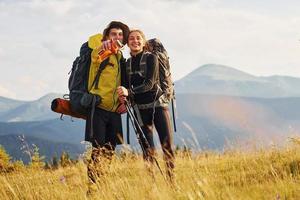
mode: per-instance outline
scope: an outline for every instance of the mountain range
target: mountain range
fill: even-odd
[[[1,97],[0,98],[0,121],[5,122],[9,122],[32,121],[40,121],[50,119],[54,119],[57,115],[51,111],[49,106],[49,102],[51,103],[52,100],[57,97],[62,97],[62,94],[50,93],[36,100],[32,101],[22,101],[9,99]]]
[[[285,76],[276,76],[262,77],[254,76],[227,66],[211,64],[209,64],[198,68],[187,75],[175,83],[177,93],[190,93],[209,94],[224,95],[233,96],[254,97],[267,98],[290,97],[300,97],[300,78],[291,77]]]
[[[259,77],[251,75],[227,66],[209,64],[198,68],[183,78],[175,82],[177,109],[177,131],[174,135],[174,141],[176,145],[186,145],[196,149],[217,149],[221,150],[234,142],[241,144],[249,141],[261,143],[269,143],[273,141],[281,141],[293,135],[299,135],[300,127],[300,78],[284,76]],[[60,115],[51,111],[50,106],[53,99],[63,95],[52,93],[33,101],[21,101],[0,97],[0,142],[14,159],[24,159],[15,147],[19,145],[17,136],[24,135],[28,143],[36,143],[48,159],[56,152],[50,147],[57,147],[57,153],[68,151],[75,156],[84,151],[81,141],[84,137],[84,121],[79,119],[72,119],[66,115],[63,120],[59,119]],[[130,138],[133,148],[138,148],[135,136],[132,130]],[[122,117],[125,122],[125,113]],[[123,128],[124,134],[127,128]]]

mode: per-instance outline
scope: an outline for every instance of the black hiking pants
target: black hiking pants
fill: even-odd
[[[143,158],[148,161],[153,162],[153,157],[155,153],[155,147],[153,137],[153,123],[157,131],[162,148],[167,169],[167,174],[171,179],[173,175],[174,163],[174,152],[172,148],[173,140],[173,136],[171,123],[169,109],[168,107],[156,107],[155,109],[151,108],[147,109],[139,109],[141,119],[143,123],[141,127],[146,137],[147,141],[145,141],[144,137],[140,136],[141,142],[147,153]],[[135,115],[139,118],[136,113],[135,111]],[[141,134],[143,133],[138,133]]]
[[[97,179],[104,174],[105,168],[110,162],[114,153],[115,148],[117,144],[121,144],[123,139],[122,130],[121,115],[117,113],[104,110],[99,108],[95,108],[93,119],[91,119],[91,114],[88,115],[86,122],[85,139],[91,142],[92,146],[91,158],[87,166],[87,173],[90,181],[96,183]],[[91,134],[91,124],[93,127],[93,134]]]
[[[121,115],[115,112],[106,111],[106,110],[96,107],[93,116],[93,118],[91,118],[91,114],[90,112],[87,116],[85,134],[85,140],[91,142],[93,147],[97,148],[100,147],[105,147],[112,148],[108,146],[110,146],[114,147],[118,144],[122,144],[123,142],[122,125],[121,119]],[[91,126],[93,126],[93,131],[91,130]]]

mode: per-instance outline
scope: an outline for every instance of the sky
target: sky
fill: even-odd
[[[50,92],[61,93],[68,93],[67,83],[73,60],[78,55],[80,46],[92,35],[101,32],[110,21],[117,20],[126,23],[129,27],[142,29],[148,39],[155,37],[160,39],[168,51],[172,68],[173,79],[178,80],[197,68],[209,63],[226,65],[257,76],[285,75],[289,76],[300,77],[300,1],[294,0],[173,0],[122,0],[116,1],[88,0],[0,0],[0,96],[22,100],[35,100]],[[128,55],[128,49],[125,49],[124,55]]]

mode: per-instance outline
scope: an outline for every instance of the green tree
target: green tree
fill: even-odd
[[[10,157],[2,146],[0,144],[0,172],[6,172],[11,170],[12,168],[10,161],[11,159]]]
[[[189,157],[190,158],[192,153],[191,148],[186,146],[185,144],[183,147],[182,153],[184,158],[185,157]]]
[[[54,156],[52,158],[52,168],[57,169],[59,167],[59,163],[57,158],[58,157]]]
[[[180,147],[177,143],[175,150],[175,154],[178,155],[180,152]]]
[[[31,156],[31,160],[30,165],[32,167],[43,168],[45,164],[44,161],[45,157],[44,156],[40,156],[39,152],[39,148],[35,145],[33,147],[33,152]]]
[[[22,171],[24,169],[24,165],[23,161],[19,160],[16,160],[18,161],[15,161],[12,163],[14,171]]]
[[[62,167],[66,167],[71,165],[72,163],[72,162],[68,153],[66,152],[62,152],[60,159],[60,164]]]
[[[48,170],[52,168],[51,167],[49,163],[47,162],[45,162],[45,164],[44,169]]]

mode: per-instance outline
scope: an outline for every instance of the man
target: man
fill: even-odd
[[[102,50],[106,50],[111,47],[111,44],[118,40],[125,45],[127,43],[126,39],[129,32],[128,26],[118,21],[112,21],[103,32],[103,34],[97,34],[90,37],[88,43],[89,48],[93,49],[91,53],[91,60],[88,83],[89,93],[100,96],[101,101],[92,112],[87,115],[85,135],[85,140],[91,142],[93,147],[91,156],[91,160],[88,165],[88,175],[91,183],[96,183],[98,177],[102,172],[98,170],[99,167],[103,162],[104,157],[110,159],[114,151],[117,144],[121,144],[123,139],[121,119],[120,113],[124,112],[124,105],[121,104],[118,99],[117,88],[121,83],[121,65],[126,63],[120,50],[108,57],[108,59],[103,60],[99,59],[99,52]],[[98,78],[97,76],[99,68],[103,68]]]

